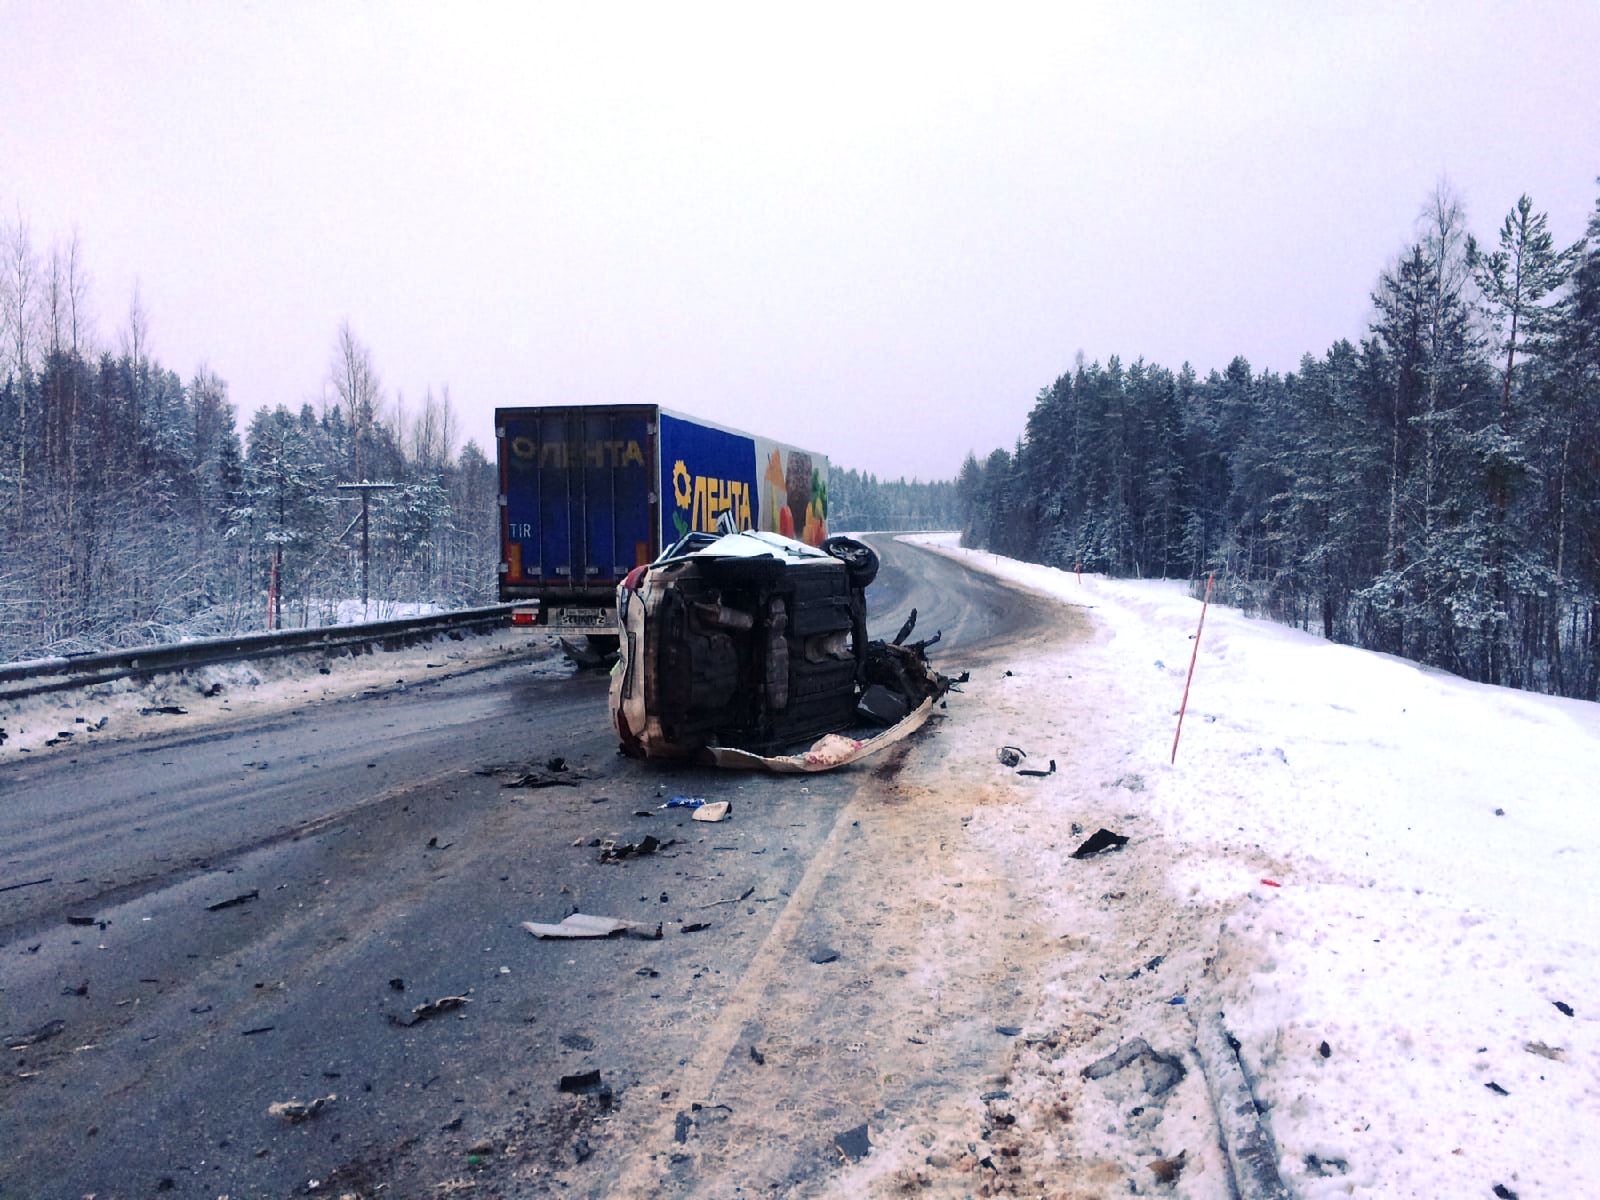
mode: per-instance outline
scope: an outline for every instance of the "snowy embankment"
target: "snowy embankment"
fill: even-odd
[[[529,656],[542,658],[539,671],[567,675],[572,669],[555,651],[553,638],[521,628],[502,628],[487,634],[470,633],[457,641],[443,633],[423,643],[389,651],[376,642],[331,654],[323,650],[217,664],[10,700],[0,698],[0,766],[25,756],[72,753],[96,743],[192,729],[247,717],[263,717],[309,704],[320,704],[357,694],[410,687],[444,675]]]
[[[954,548],[951,535],[909,536],[995,575],[1086,609],[1094,637],[1050,657],[1018,664],[1012,718],[1039,739],[1031,758],[1059,757],[1062,774],[1037,783],[1019,806],[982,808],[970,827],[1037,880],[1033,902],[1054,909],[1060,928],[1092,932],[1090,865],[1064,861],[1066,813],[1125,816],[1134,839],[1102,867],[1141,873],[1167,910],[1147,927],[1165,962],[1112,977],[1104,967],[1073,968],[1070,938],[1039,1017],[1101,1030],[1078,1051],[1018,1055],[1017,1071],[1033,1069],[1082,1094],[1076,1130],[1056,1154],[1115,1160],[1181,1148],[1175,1128],[1147,1137],[1067,1074],[1126,1035],[1179,1038],[1178,1014],[1222,1011],[1266,1112],[1283,1176],[1298,1196],[1572,1197],[1594,1193],[1600,1150],[1591,1132],[1600,1109],[1600,804],[1600,706],[1488,687],[1212,606],[1207,617],[1176,766],[1167,761],[1201,604],[1175,583],[1108,581]],[[1179,1195],[1226,1195],[1221,1179],[1191,1170],[1174,1185]],[[1208,1148],[1186,1144],[1190,1164],[1203,1172]],[[1122,890],[1101,893],[1099,909],[1114,908]],[[1143,1173],[1141,1191],[1171,1189]]]

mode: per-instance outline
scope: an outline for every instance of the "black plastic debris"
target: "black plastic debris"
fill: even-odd
[[[918,617],[918,611],[914,606],[904,623],[896,634],[891,640],[894,645],[902,645],[910,635],[914,628]]]
[[[687,934],[701,931],[711,928],[710,923],[704,922],[692,922],[682,926],[680,932]]]
[[[1318,1052],[1322,1058],[1327,1059],[1331,1057],[1331,1048],[1328,1042],[1325,1040],[1319,1043]]]
[[[871,1144],[868,1124],[863,1124],[836,1134],[834,1138],[835,1147],[845,1161],[854,1162],[859,1161],[870,1153]]]
[[[207,912],[216,912],[242,905],[259,899],[259,889],[250,891],[228,899],[205,906]]]
[[[70,915],[66,918],[68,925],[79,926],[93,926],[97,924],[97,919],[92,916],[74,916]]]
[[[856,712],[862,719],[884,726],[894,725],[904,718],[910,710],[906,698],[879,684],[872,684],[865,689],[857,703]]]
[[[53,877],[41,877],[41,878],[18,883],[0,886],[0,893],[12,891],[53,882]]]
[[[558,1090],[563,1093],[586,1094],[597,1092],[602,1086],[601,1071],[597,1068],[586,1071],[560,1076]]]
[[[749,1048],[749,1055],[752,1061],[758,1066],[766,1064],[764,1055],[756,1045],[752,1044]]]
[[[388,980],[388,985],[390,989],[396,992],[403,992],[405,989],[405,983],[402,977],[395,977]]]
[[[1044,777],[1052,775],[1056,772],[1057,768],[1056,760],[1050,758],[1048,770],[1030,769],[1032,768],[1020,769],[1015,773],[1020,776],[1033,777]]]
[[[1019,765],[1022,758],[1026,757],[1026,752],[1015,746],[1007,745],[1001,747],[997,752],[998,762],[1007,767],[1014,768]]]
[[[1104,828],[1101,828],[1080,845],[1069,857],[1076,859],[1086,859],[1110,851],[1118,850],[1128,842],[1129,838]]]
[[[64,1020],[57,1019],[50,1021],[19,1037],[7,1039],[5,1044],[7,1049],[12,1051],[21,1050],[49,1040],[59,1035],[67,1027]]]
[[[1019,1037],[1022,1031],[1021,1027],[1006,1025],[998,1025],[994,1027],[997,1034],[1006,1037]]]
[[[1009,1099],[1011,1094],[1007,1091],[1002,1089],[983,1093],[980,1097],[980,1101],[987,1102],[1000,1101]]]
[[[664,843],[652,835],[647,835],[639,841],[619,843],[612,841],[602,843],[599,859],[600,863],[611,863],[620,862],[630,858],[649,856],[661,849],[674,844],[673,839]]]
[[[1498,1095],[1505,1096],[1511,1094],[1504,1088],[1496,1082],[1490,1081],[1484,1085],[1489,1090]]]
[[[1091,1080],[1100,1080],[1134,1065],[1139,1067],[1143,1080],[1143,1090],[1152,1097],[1159,1097],[1168,1091],[1185,1077],[1187,1071],[1177,1057],[1156,1052],[1143,1038],[1135,1038],[1082,1070],[1081,1077]]]
[[[254,1036],[275,1030],[275,1025],[268,1025],[266,1026],[254,1027],[241,1031],[241,1036]]]
[[[1558,1000],[1553,1002],[1554,1006],[1564,1015],[1570,1017],[1575,1016],[1574,1009],[1570,1005],[1562,1001]]]
[[[177,705],[144,706],[139,710],[141,715],[186,715],[187,710]]]
[[[1514,1191],[1502,1184],[1496,1184],[1493,1189],[1494,1196],[1501,1200],[1519,1200],[1518,1194]]]
[[[815,964],[827,964],[837,961],[840,956],[839,951],[829,946],[818,946],[811,952],[810,961]]]
[[[1307,1169],[1311,1174],[1321,1177],[1329,1177],[1348,1173],[1349,1167],[1347,1160],[1335,1157],[1321,1157],[1314,1153],[1309,1153],[1304,1156],[1303,1161]]]

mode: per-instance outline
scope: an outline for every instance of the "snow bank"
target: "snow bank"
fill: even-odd
[[[954,547],[952,534],[906,537],[1085,611],[1096,632],[1091,644],[1021,665],[1017,716],[1033,715],[1032,736],[1060,739],[1038,750],[1062,758],[1063,780],[1018,809],[986,808],[972,826],[1042,878],[1035,900],[1056,907],[1064,928],[1094,925],[1086,896],[1060,886],[1064,815],[1094,803],[1130,824],[1129,864],[1159,856],[1165,918],[1149,927],[1167,963],[1093,1005],[1107,978],[1084,980],[1064,957],[1053,1020],[1088,1007],[1107,1028],[1070,1061],[1075,1066],[1135,1027],[1180,1037],[1173,1013],[1222,1010],[1267,1113],[1285,1179],[1299,1196],[1491,1196],[1496,1185],[1523,1198],[1589,1195],[1600,1172],[1600,1147],[1589,1134],[1600,1106],[1600,903],[1595,899],[1600,870],[1600,706],[1480,685],[1213,606],[1208,613],[1176,766],[1167,762],[1200,606],[1181,585],[1082,576]],[[1223,1195],[1215,1176],[1176,1184],[1180,1194]],[[1127,1131],[1096,1152],[1130,1154]],[[1155,825],[1141,845],[1139,821]]]
[[[320,647],[296,654],[216,664],[139,679],[128,679],[12,700],[0,699],[0,765],[55,753],[69,755],[90,744],[189,729],[326,702],[370,690],[400,689],[443,676],[504,661],[538,660],[533,668],[540,673],[568,675],[572,668],[560,655],[551,636],[521,628],[506,628],[453,640],[446,633],[403,649],[385,650],[377,642],[331,654]]]

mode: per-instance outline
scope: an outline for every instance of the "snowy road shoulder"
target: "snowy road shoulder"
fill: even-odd
[[[1074,575],[945,545],[939,548],[982,570],[1088,609],[1097,636],[1059,652],[1032,653],[984,696],[989,714],[1035,757],[1058,757],[1058,776],[1017,782],[1015,802],[978,809],[968,829],[1005,852],[1061,929],[1063,956],[1036,1023],[1042,1035],[1017,1053],[1018,1130],[1032,1135],[1019,1160],[1076,1160],[1104,1174],[1106,1192],[1223,1196],[1215,1148],[1196,1142],[1193,1097],[1176,1088],[1165,1113],[1078,1074],[1097,1058],[1139,1036],[1161,1054],[1184,1050],[1187,1011],[1224,1013],[1269,1120],[1284,1178],[1299,1196],[1583,1195],[1600,1171],[1600,1150],[1587,1134],[1600,1107],[1599,954],[1600,813],[1590,802],[1600,775],[1600,706],[1481,686],[1213,606],[1208,617],[1177,764],[1168,766],[1172,730],[1200,607],[1180,586]],[[1086,863],[1068,860],[1074,822],[1090,833],[1099,820],[1133,838],[1125,850]],[[1078,1105],[1070,1120],[1051,1107]]]
[[[300,707],[329,703],[351,696],[411,687],[462,672],[514,661],[536,661],[539,674],[568,675],[572,669],[547,635],[534,635],[519,627],[454,638],[444,634],[422,644],[391,650],[376,645],[330,654],[318,648],[304,653],[210,665],[179,672],[167,672],[142,680],[132,678],[9,701],[0,699],[0,763],[38,761],[53,754],[70,755],[95,744],[197,729],[241,719],[266,717]]]

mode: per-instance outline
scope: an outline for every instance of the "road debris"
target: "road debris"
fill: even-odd
[[[616,918],[573,913],[558,924],[544,924],[524,921],[521,926],[536,938],[570,939],[605,938],[621,935],[648,940],[656,940],[662,937],[661,923],[649,924]]]
[[[411,1011],[409,1021],[388,1013],[389,1023],[402,1027],[410,1027],[420,1022],[460,1008],[471,1002],[469,996],[459,995],[450,995],[415,1006]]]
[[[601,843],[601,852],[598,861],[602,863],[617,863],[630,858],[645,857],[676,844],[676,839],[669,839],[663,842],[652,835],[647,835],[638,842],[625,842],[619,843],[613,840],[607,840]]]
[[[716,801],[703,804],[695,809],[692,815],[693,820],[701,822],[713,823],[720,822],[727,818],[731,812],[731,801]]]
[[[891,726],[904,719],[910,710],[906,698],[879,684],[872,684],[864,690],[856,707],[856,715],[869,723],[884,726]]]
[[[187,715],[187,710],[181,706],[173,705],[159,705],[139,708],[140,715]]]
[[[1027,777],[1046,777],[1055,773],[1057,769],[1056,759],[1049,759],[1049,766],[1047,770],[1043,770],[1028,768],[1020,769],[1016,771],[1016,775]]]
[[[749,1057],[758,1066],[765,1065],[765,1057],[762,1052],[756,1045],[752,1044],[749,1048]]]
[[[53,877],[44,877],[37,879],[8,885],[0,886],[0,893],[12,891],[48,883],[53,882]]]
[[[664,803],[657,807],[661,809],[669,809],[680,808],[697,809],[708,802],[703,798],[678,795],[670,798]]]
[[[1076,859],[1086,859],[1110,851],[1118,850],[1128,842],[1129,838],[1104,828],[1101,828],[1080,845],[1069,857]]]
[[[1153,1097],[1162,1096],[1184,1078],[1187,1072],[1177,1057],[1155,1051],[1144,1038],[1135,1038],[1083,1069],[1080,1073],[1086,1080],[1101,1080],[1135,1065],[1139,1066],[1143,1093]]]
[[[1575,1015],[1575,1011],[1571,1005],[1557,999],[1553,1004],[1564,1016],[1572,1017]]]
[[[298,1124],[317,1116],[323,1109],[337,1100],[337,1094],[330,1094],[304,1102],[293,1100],[277,1102],[270,1105],[267,1110],[268,1115],[282,1119],[292,1124]]]
[[[586,1071],[561,1076],[558,1083],[558,1090],[563,1093],[597,1096],[605,1106],[609,1106],[613,1097],[613,1089],[602,1080],[601,1071],[597,1068]]]
[[[405,988],[404,978],[396,977],[388,980],[388,985],[390,989],[396,992],[404,992]]]
[[[829,946],[819,945],[811,952],[810,959],[812,963],[821,965],[837,961],[840,957],[840,951]]]
[[[1022,759],[1026,757],[1026,752],[1015,746],[1007,745],[999,748],[997,752],[997,759],[1003,765],[1009,768],[1014,768],[1018,766]]]
[[[68,925],[84,927],[94,926],[98,925],[102,928],[105,926],[94,916],[68,915],[66,919]]]
[[[680,932],[685,934],[703,931],[711,927],[710,923],[704,922],[692,922],[682,926]]]
[[[1531,1041],[1524,1044],[1524,1050],[1529,1053],[1555,1061],[1565,1061],[1565,1048],[1550,1046],[1541,1041]]]
[[[241,1036],[253,1036],[276,1030],[274,1025],[266,1025],[268,1026],[254,1027],[241,1031]]]
[[[1165,1184],[1174,1183],[1182,1172],[1186,1163],[1186,1150],[1182,1150],[1175,1156],[1159,1158],[1147,1164],[1148,1169],[1152,1172],[1158,1182]]]
[[[241,905],[259,899],[259,889],[250,891],[206,906],[206,912],[216,912]]]
[[[65,1020],[55,1019],[38,1026],[33,1030],[18,1037],[8,1038],[5,1043],[7,1050],[14,1051],[25,1049],[54,1038],[64,1031],[66,1024]]]
[[[871,1144],[869,1126],[865,1123],[836,1134],[833,1140],[836,1151],[840,1154],[842,1161],[853,1162],[859,1161],[870,1153]]]

